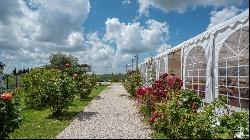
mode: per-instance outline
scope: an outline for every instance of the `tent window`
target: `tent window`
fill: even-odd
[[[178,51],[173,52],[169,54],[168,55],[168,73],[170,74],[174,74],[178,77],[181,77],[181,52],[180,50]]]
[[[219,90],[219,96],[226,96],[228,105],[231,105],[242,108],[246,108],[249,109],[249,26],[243,28],[236,31],[225,40],[220,50],[218,64],[218,68],[219,74],[218,72]]]
[[[160,65],[159,76],[163,75],[165,72],[165,62],[163,58],[161,58],[160,61]]]
[[[201,46],[197,46],[197,47],[192,48],[188,54],[186,63],[185,68],[186,69],[185,76],[185,83],[184,83],[186,88],[195,90],[201,98],[205,99],[205,94],[206,76],[206,66],[207,64],[204,50]]]

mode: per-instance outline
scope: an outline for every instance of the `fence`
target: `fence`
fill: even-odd
[[[4,79],[3,77],[0,83],[0,93],[2,93],[6,91],[14,90],[18,87],[21,86],[20,82],[21,76],[19,75],[8,74],[4,75]]]

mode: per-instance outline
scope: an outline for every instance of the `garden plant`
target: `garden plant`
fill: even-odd
[[[21,121],[21,117],[19,113],[20,112],[19,107],[19,100],[18,98],[14,98],[14,96],[13,94],[9,92],[6,92],[0,95],[0,139],[8,138],[10,133],[11,133],[16,129],[18,128]]]
[[[159,80],[155,80],[151,85],[143,86],[139,87],[134,94],[135,94],[135,100],[139,107],[141,112],[145,118],[155,131],[155,138],[168,138],[191,139],[216,138],[220,139],[237,138],[249,138],[249,116],[247,112],[236,112],[229,106],[225,104],[224,99],[220,97],[216,99],[217,100],[210,104],[203,104],[202,99],[197,95],[195,91],[187,89],[182,89],[182,80],[173,74],[169,75],[167,73],[161,76],[160,76]]]
[[[133,96],[137,95],[135,93],[135,92],[141,85],[142,87],[142,83],[143,85],[141,78],[142,80],[141,75],[139,71],[128,71],[125,82],[123,84],[125,88],[128,92],[129,93]]]
[[[69,105],[71,104],[75,96],[75,95],[79,95],[81,100],[82,100],[88,96],[96,85],[96,81],[94,77],[89,75],[83,70],[68,63],[65,63],[65,70],[63,71],[51,69],[41,69],[33,70],[29,73],[24,76],[22,80],[24,90],[25,94],[25,102],[27,107],[40,109],[47,108],[51,108],[53,116],[59,116],[62,112],[67,110]]]

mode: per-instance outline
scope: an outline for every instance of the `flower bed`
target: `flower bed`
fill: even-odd
[[[25,75],[22,80],[24,90],[25,102],[28,107],[38,109],[50,108],[54,116],[58,116],[64,111],[68,110],[69,105],[73,102],[75,95],[79,95],[80,99],[82,100],[88,96],[96,85],[96,81],[94,77],[87,75],[85,71],[76,67],[71,66],[68,62],[65,66],[65,70],[61,71],[41,69],[33,70],[29,73]]]
[[[155,131],[156,138],[190,139],[217,138],[249,138],[249,117],[248,113],[244,112],[235,112],[228,107],[221,98],[210,104],[206,105],[202,105],[202,100],[194,91],[190,90],[185,90],[181,89],[182,85],[182,80],[174,75],[164,74],[150,86],[142,86],[138,88],[135,93],[135,100],[140,108],[141,112]],[[219,110],[224,110],[224,114],[219,114]]]

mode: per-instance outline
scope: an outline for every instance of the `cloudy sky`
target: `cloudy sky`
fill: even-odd
[[[168,48],[173,47],[194,36],[244,11],[249,8],[249,0],[0,0],[0,60],[6,64],[5,72],[9,73],[15,68],[20,69],[41,66],[48,64],[48,58],[50,54],[60,51],[78,57],[80,63],[86,63],[92,65],[93,69],[96,73],[124,73],[126,64],[131,63],[131,59],[134,58],[135,54],[139,52],[139,62],[143,62],[145,58],[163,51]]]

